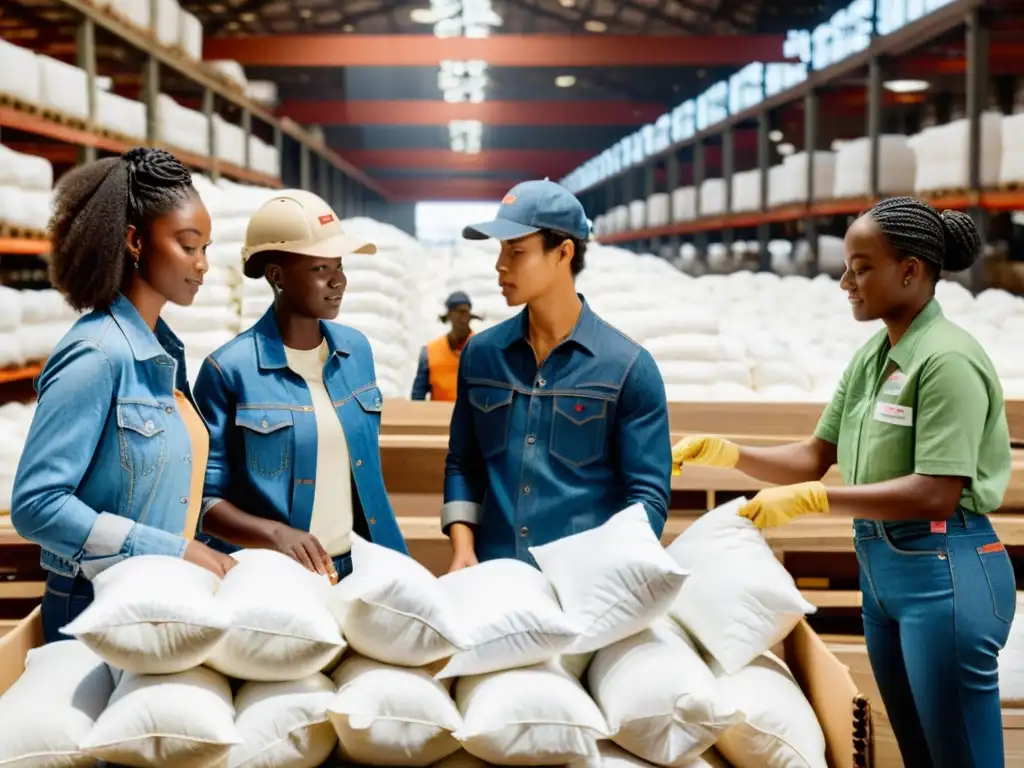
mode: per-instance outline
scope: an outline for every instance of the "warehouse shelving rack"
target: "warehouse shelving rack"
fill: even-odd
[[[198,156],[173,147],[165,147],[194,169],[208,173],[214,180],[221,176],[252,184],[279,187],[285,184],[311,190],[330,200],[341,216],[364,214],[370,202],[387,199],[387,190],[325,146],[320,138],[291,120],[278,118],[246,96],[241,89],[206,64],[185,59],[179,51],[160,44],[152,30],[139,28],[87,0],[49,0],[50,5],[75,12],[78,26],[74,47],[78,66],[86,71],[88,87],[92,93],[97,75],[96,31],[100,30],[143,55],[141,100],[147,105],[147,135],[141,143],[159,147],[155,105],[159,92],[162,68],[202,89],[202,110],[208,119],[215,113],[218,99],[237,111],[245,137],[245,167],[239,167],[211,157]],[[131,146],[130,142],[93,127],[92,114],[84,127],[74,127],[44,114],[33,105],[9,104],[0,107],[0,142],[6,129],[77,147],[77,163],[95,159],[98,152],[120,153]],[[250,169],[249,140],[256,120],[270,129],[282,163],[280,178]],[[46,252],[41,237],[0,237],[0,255],[38,255]],[[297,153],[297,168],[289,167],[289,159]],[[95,110],[94,100],[90,98],[90,112]],[[151,18],[156,18],[155,8],[151,8]]]
[[[896,60],[921,47],[963,28],[966,66],[966,117],[969,122],[968,188],[932,198],[933,205],[967,211],[977,222],[985,239],[989,213],[1024,210],[1024,190],[983,189],[981,185],[981,116],[987,105],[990,32],[996,14],[1005,19],[1021,6],[1001,0],[954,0],[887,35],[873,33],[868,47],[820,70],[809,70],[805,80],[688,137],[596,183],[574,188],[592,219],[618,205],[658,192],[658,176],[663,173],[668,193],[680,187],[680,153],[692,153],[692,185],[697,189],[706,178],[705,148],[713,142],[721,142],[721,177],[726,183],[726,215],[702,217],[698,206],[696,219],[663,227],[622,232],[599,237],[600,242],[650,249],[657,253],[665,243],[677,254],[683,237],[692,236],[699,253],[705,251],[709,233],[720,233],[723,243],[733,242],[735,230],[756,229],[760,248],[758,269],[771,270],[767,247],[772,225],[795,224],[808,242],[816,267],[818,227],[827,219],[859,215],[880,197],[880,138],[883,123],[884,75]],[[826,89],[866,73],[866,134],[870,140],[870,195],[864,198],[813,201],[771,209],[768,205],[768,171],[770,164],[772,111],[802,104],[805,149],[820,149],[821,95]],[[735,129],[753,122],[757,125],[757,168],[761,170],[760,211],[732,214],[732,177],[735,171]],[[971,286],[978,290],[985,285],[984,265],[979,259],[971,275]],[[814,158],[811,152],[807,166],[807,189],[813,190]],[[882,0],[873,3],[876,18]]]

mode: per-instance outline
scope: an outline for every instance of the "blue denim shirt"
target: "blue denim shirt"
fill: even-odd
[[[19,535],[42,546],[41,565],[55,574],[71,577],[81,574],[89,578],[126,557],[146,554],[183,555],[186,544],[183,534],[191,489],[192,463],[191,442],[174,400],[175,387],[190,398],[182,344],[161,320],[153,333],[128,299],[120,295],[108,311],[94,311],[80,318],[52,352],[37,381],[38,403],[14,482],[11,521]]]
[[[273,307],[253,326],[205,359],[195,384],[196,401],[210,428],[211,440],[204,491],[204,513],[221,500],[227,500],[246,512],[308,532],[312,517],[317,463],[317,426],[310,393],[306,382],[289,367]],[[384,487],[379,444],[382,396],[375,379],[375,369],[369,342],[361,332],[336,323],[320,322],[330,352],[323,375],[348,444],[353,482],[354,530],[377,544],[406,553],[407,549]],[[226,552],[237,548],[203,534],[203,540]]]
[[[653,529],[660,537],[666,520],[671,480],[671,444],[665,388],[653,358],[645,349],[600,319],[585,303],[572,335],[552,350],[539,368],[527,338],[527,311],[471,337],[462,353],[446,463],[442,527],[459,521],[475,525],[476,555],[481,560],[509,557],[533,563],[527,549],[596,527],[629,504],[643,502]]]

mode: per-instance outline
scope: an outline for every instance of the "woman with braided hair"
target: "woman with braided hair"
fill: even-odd
[[[51,280],[74,309],[85,312],[54,349],[37,381],[38,403],[15,479],[11,519],[19,535],[42,546],[41,564],[49,572],[41,610],[45,641],[67,639],[59,631],[90,604],[93,593],[90,579],[117,562],[134,555],[153,554],[181,557],[222,576],[235,561],[192,539],[199,513],[209,434],[193,403],[186,376],[182,344],[158,316],[166,302],[191,305],[208,269],[205,254],[211,231],[211,218],[192,185],[190,172],[168,152],[135,148],[121,157],[106,159],[77,168],[60,180],[49,230],[52,243]]]
[[[865,636],[872,667],[906,767],[999,768],[1005,764],[996,657],[1006,641],[1015,610],[1015,579],[1009,557],[986,515],[999,507],[1011,473],[1011,452],[1002,389],[991,361],[975,338],[945,318],[933,294],[942,270],[958,271],[970,266],[982,248],[977,228],[966,214],[937,210],[913,198],[892,198],[879,203],[850,227],[845,237],[846,271],[839,284],[848,294],[855,320],[882,320],[886,326],[855,354],[810,439],[778,447],[747,447],[712,436],[686,438],[674,447],[674,462],[736,468],[750,476],[781,485],[761,491],[739,511],[759,527],[781,525],[803,514],[828,513],[854,517],[855,549],[859,560]],[[837,462],[845,485],[825,487],[820,478]]]

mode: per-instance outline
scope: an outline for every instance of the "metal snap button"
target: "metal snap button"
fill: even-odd
[[[180,502],[183,504],[187,504],[188,500],[187,497],[181,497]]]
[[[527,494],[527,495],[531,493],[531,487],[528,485],[524,487],[524,493]]]
[[[546,380],[542,379],[538,379],[537,384],[538,387],[542,387],[546,386]]]
[[[375,398],[375,404],[376,406],[380,406],[382,403],[382,401],[380,397],[376,397],[378,398]]]
[[[265,429],[269,427],[269,423],[265,418],[261,423],[262,427]]]
[[[147,422],[146,420],[144,427],[146,432],[150,432],[154,430],[154,425],[153,421],[149,420]]]
[[[369,518],[368,523],[371,525],[375,525],[375,521],[376,522],[374,517],[370,517],[372,518]]]
[[[169,406],[165,408],[166,413],[170,414],[173,413],[174,409],[174,408]]]
[[[535,444],[536,440],[536,438],[532,435],[527,438],[527,442],[530,446],[531,445]]]
[[[357,459],[355,463],[356,468],[357,467],[361,467],[363,462],[362,461],[361,459]]]
[[[525,527],[522,527],[520,532],[521,536],[522,537],[526,537],[528,534],[528,528],[524,526]]]

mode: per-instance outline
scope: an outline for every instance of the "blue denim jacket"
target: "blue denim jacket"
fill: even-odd
[[[430,385],[430,375],[428,355],[426,346],[421,348],[418,361],[417,370],[411,390],[411,400],[426,400],[431,388]]]
[[[173,399],[175,387],[190,398],[182,344],[161,320],[153,333],[128,299],[120,295],[108,311],[94,311],[80,318],[53,350],[37,382],[38,403],[15,479],[11,514],[12,524],[19,535],[42,546],[41,564],[45,569],[63,576],[92,576],[127,557],[146,554],[183,555],[186,543],[182,535],[191,491],[192,459],[190,438]]]
[[[671,478],[671,445],[665,388],[653,358],[645,349],[600,319],[584,301],[583,311],[571,335],[551,352],[539,369],[527,338],[527,311],[472,337],[462,352],[446,462],[442,527],[459,521],[475,525],[476,556],[481,560],[510,557],[533,563],[527,549],[596,527],[629,504],[643,502],[655,533],[660,536],[666,520]]]
[[[211,442],[204,491],[204,513],[221,500],[227,500],[246,512],[308,532],[313,510],[317,461],[317,426],[310,393],[305,381],[289,368],[273,307],[253,326],[205,359],[195,384],[196,401],[210,428]],[[343,428],[349,449],[353,482],[354,530],[377,544],[406,553],[407,549],[390,504],[383,480],[379,443],[382,396],[375,379],[375,370],[369,342],[361,332],[336,323],[320,322],[330,353],[324,372],[325,383]],[[203,534],[203,540],[223,551],[231,552],[237,548]]]

